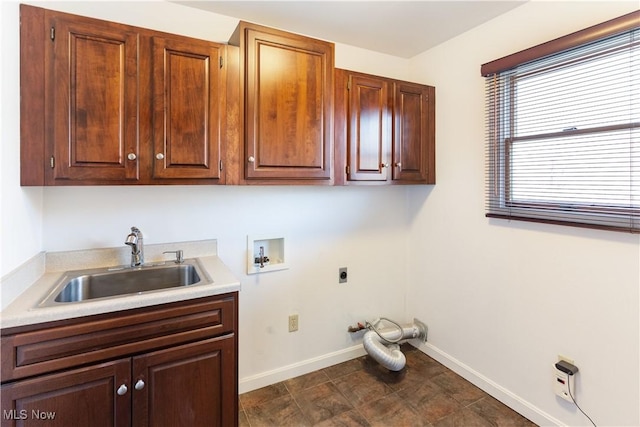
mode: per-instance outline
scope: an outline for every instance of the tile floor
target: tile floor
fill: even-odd
[[[393,427],[416,426],[441,427],[479,427],[498,426],[531,427],[536,425],[526,419],[409,344],[405,344],[402,348],[407,358],[405,370],[391,373],[367,356],[362,357],[240,395],[239,425],[243,427],[328,426],[376,426]]]

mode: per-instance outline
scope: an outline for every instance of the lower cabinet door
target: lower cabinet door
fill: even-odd
[[[235,370],[235,343],[233,333],[223,336],[141,355],[133,358],[132,384],[133,390],[133,403],[132,426],[236,426],[238,417],[237,388]]]
[[[1,388],[2,413],[1,426],[58,426],[62,427],[75,426],[130,426],[131,399],[130,384],[131,367],[130,358],[124,359],[55,374],[45,375],[4,385]]]

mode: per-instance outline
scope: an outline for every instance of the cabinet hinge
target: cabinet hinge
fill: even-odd
[[[50,30],[50,38],[53,42],[55,39],[55,27],[51,27]]]
[[[50,165],[51,169],[54,169],[55,165],[55,158],[56,157],[52,156],[50,158]]]
[[[347,84],[347,90],[350,90],[351,88],[352,80],[352,76],[349,76]]]
[[[223,162],[221,159],[219,162],[219,170],[222,171],[223,171]]]
[[[219,68],[223,68],[223,66],[224,60],[222,56],[220,56],[219,59]]]
[[[350,167],[348,164],[345,168],[345,170],[346,174],[350,174]]]

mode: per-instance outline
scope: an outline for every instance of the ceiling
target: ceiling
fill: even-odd
[[[460,1],[456,0],[426,1],[286,1],[242,1],[177,0],[173,2],[260,24],[335,42],[351,45],[370,50],[405,58],[410,58],[493,18],[523,4],[528,0],[505,0],[491,1],[480,0]]]

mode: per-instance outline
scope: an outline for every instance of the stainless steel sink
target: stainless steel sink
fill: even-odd
[[[165,263],[139,267],[118,267],[71,271],[64,273],[48,295],[39,305],[49,307],[64,303],[76,303],[99,299],[151,292],[194,285],[211,283],[211,280],[201,267],[196,259],[189,259],[180,264],[172,263]]]

